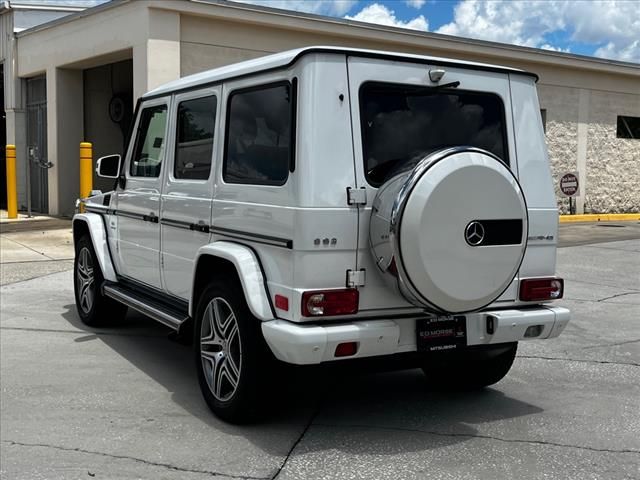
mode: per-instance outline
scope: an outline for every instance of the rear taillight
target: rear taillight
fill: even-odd
[[[519,298],[523,301],[538,301],[553,300],[562,298],[563,294],[564,281],[560,278],[545,278],[543,279],[527,279],[521,280]]]
[[[302,300],[302,315],[308,317],[329,316],[355,314],[358,310],[359,296],[358,291],[354,289],[346,289],[342,290],[312,291],[303,293]]]

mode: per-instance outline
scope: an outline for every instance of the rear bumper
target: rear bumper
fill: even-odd
[[[262,329],[265,340],[276,357],[284,362],[301,365],[316,364],[329,361],[377,356],[416,351],[415,318],[395,320],[353,320],[341,324],[321,325],[312,325],[298,324],[283,320],[275,320],[263,322]],[[487,311],[466,315],[467,331],[467,345],[488,345],[536,339],[544,339],[556,337],[563,331],[570,319],[570,311],[562,307],[540,306],[535,308]],[[358,342],[357,354],[351,356],[338,358],[334,356],[336,346],[344,342]],[[534,337],[525,337],[526,329],[532,326],[541,326],[540,334]],[[492,334],[487,333],[487,321],[488,317],[493,317],[494,330]]]

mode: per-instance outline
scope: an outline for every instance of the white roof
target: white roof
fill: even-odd
[[[533,75],[527,72],[514,68],[460,60],[384,51],[380,51],[332,46],[314,46],[290,50],[257,58],[213,69],[184,77],[164,84],[146,93],[143,97],[152,97],[172,93],[177,90],[184,90],[206,84],[216,83],[230,78],[242,76],[268,70],[286,67],[294,63],[302,55],[315,52],[348,54],[357,56],[374,57],[382,57],[400,60],[418,61],[422,63],[445,64],[469,67],[480,70],[515,72]]]

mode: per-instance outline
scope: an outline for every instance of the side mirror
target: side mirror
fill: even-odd
[[[121,159],[121,155],[117,154],[113,154],[99,158],[96,164],[96,173],[99,177],[104,178],[116,179],[119,176]]]

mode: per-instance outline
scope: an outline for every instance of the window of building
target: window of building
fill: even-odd
[[[266,185],[282,185],[286,182],[293,155],[293,103],[291,86],[288,82],[233,92],[229,97],[228,103],[226,141],[223,174],[224,181],[228,183],[242,183]]]
[[[543,131],[546,133],[547,112],[547,110],[545,109],[541,109],[540,111],[543,128]]]
[[[216,107],[217,101],[215,95],[181,102],[178,107],[174,177],[178,179],[205,180],[209,178],[212,160]]]
[[[404,85],[376,83],[366,83],[360,91],[361,127],[366,176],[370,184],[377,187],[396,173],[415,164],[427,155],[443,148],[464,145],[479,147],[492,153],[509,165],[503,101],[497,95],[455,90],[442,90]]]
[[[130,175],[138,177],[158,177],[160,173],[162,160],[164,153],[167,111],[167,105],[160,105],[146,108],[141,111],[137,135],[130,167]]]
[[[617,119],[617,138],[634,139],[640,139],[640,117],[618,116]]]

